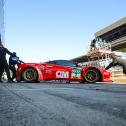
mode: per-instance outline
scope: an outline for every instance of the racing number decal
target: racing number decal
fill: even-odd
[[[82,69],[73,68],[72,71],[72,73],[71,78],[74,79],[80,79],[81,77],[81,71]]]
[[[56,74],[56,78],[69,78],[69,72],[65,71],[57,71]]]

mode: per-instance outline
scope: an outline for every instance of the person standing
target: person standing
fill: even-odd
[[[10,74],[9,70],[9,66],[6,59],[6,54],[11,55],[13,55],[8,49],[3,46],[1,42],[0,43],[0,82],[2,82],[1,78],[2,80],[2,75],[5,69],[6,75],[7,73],[8,82],[11,82]]]
[[[16,52],[13,52],[13,56],[12,54],[9,58],[9,68],[12,72],[12,77],[11,79],[13,82],[14,78],[16,78],[16,65],[22,62],[21,59],[20,61],[18,56],[17,58]]]

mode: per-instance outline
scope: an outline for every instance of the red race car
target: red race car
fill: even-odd
[[[29,82],[36,82],[48,80],[66,80],[66,82],[74,81],[91,83],[100,82],[105,82],[110,80],[110,73],[108,72],[104,69],[100,67],[92,66],[79,66],[71,61],[67,60],[54,60],[52,61],[51,61],[43,63],[24,63],[18,64],[17,73],[17,80],[18,82],[22,81]]]

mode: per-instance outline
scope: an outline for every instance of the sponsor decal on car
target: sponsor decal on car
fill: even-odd
[[[78,68],[74,68],[72,69],[71,78],[74,79],[80,79],[81,77],[81,73],[82,69]]]
[[[69,78],[69,72],[67,71],[57,71],[56,74],[56,78]]]

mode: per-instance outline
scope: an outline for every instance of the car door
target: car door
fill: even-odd
[[[56,69],[55,67],[56,75],[56,79],[65,80],[77,80],[82,79],[82,68],[78,67],[77,65],[70,61],[66,60],[56,60]]]
[[[56,65],[54,69],[55,73],[55,79],[58,80],[69,80],[70,78],[70,68],[68,67],[63,66],[59,65]]]
[[[69,80],[70,78],[70,73],[71,69],[69,67],[65,66],[64,65],[64,60],[55,60],[55,65],[54,70],[55,76],[55,80]]]

